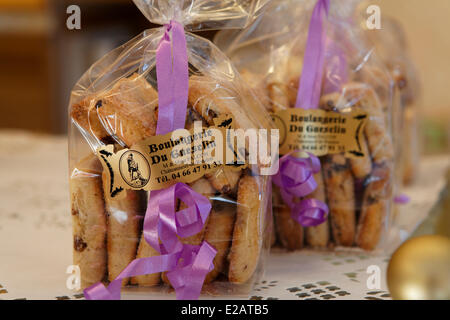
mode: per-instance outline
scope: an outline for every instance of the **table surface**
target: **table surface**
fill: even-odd
[[[72,260],[72,237],[68,187],[67,138],[32,134],[18,131],[0,131],[0,299],[83,299],[83,295],[67,289],[66,282],[69,276],[66,271]],[[439,196],[439,192],[445,184],[445,172],[449,164],[448,156],[436,156],[423,159],[420,169],[418,183],[402,191],[413,199],[410,203],[398,207],[395,225],[391,229],[385,251],[370,254],[357,250],[340,250],[336,252],[320,252],[304,251],[288,253],[279,249],[273,249],[267,263],[266,272],[249,296],[226,296],[230,299],[390,299],[385,282],[385,274],[390,253],[408,236],[427,215]],[[126,299],[175,299],[173,294],[153,294],[131,291],[122,296]],[[371,266],[380,272],[381,285],[373,287]],[[215,298],[208,296],[201,298]]]

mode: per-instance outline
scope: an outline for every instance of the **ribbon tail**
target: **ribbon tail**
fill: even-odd
[[[99,282],[83,290],[84,296],[87,300],[116,300],[111,292],[105,287],[103,283]],[[120,296],[119,294],[119,298],[120,300]]]
[[[159,234],[158,230],[159,218],[160,213],[159,212],[159,202],[161,190],[157,190],[149,192],[149,197],[146,212],[144,218],[143,231],[144,239],[149,245],[160,253],[162,252],[161,247],[159,243]]]
[[[217,253],[217,250],[207,242],[203,241],[202,245],[196,250],[198,250],[197,254],[192,257],[193,261],[191,261],[189,265],[181,271],[181,276],[176,274],[177,271],[173,271],[168,277],[170,279],[176,290],[176,294],[177,300],[197,300],[200,296],[202,287],[207,274],[214,269],[213,260]]]
[[[110,283],[108,287],[105,287],[103,283],[99,282],[85,289],[84,292],[86,299],[91,300],[120,300],[121,294],[122,280],[130,277],[151,274],[174,270],[179,259],[179,252],[175,252],[175,253],[164,255],[138,259],[134,260]]]
[[[310,24],[304,58],[304,68],[300,79],[300,83],[295,107],[307,109],[318,108],[320,97],[322,84],[324,61],[325,61],[326,31],[323,21],[328,14],[329,0],[318,0],[318,1],[313,11]]]

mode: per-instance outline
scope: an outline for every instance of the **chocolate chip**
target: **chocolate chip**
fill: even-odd
[[[348,165],[346,164],[342,165],[342,164],[333,163],[332,168],[333,170],[337,172],[342,171],[344,171],[348,169]]]
[[[333,100],[327,100],[325,105],[322,107],[327,111],[337,111],[337,109],[335,104]]]
[[[210,118],[211,116],[211,119],[217,118],[218,116],[218,114],[214,111],[210,109],[208,109],[207,114]]]
[[[87,246],[87,245],[79,236],[75,236],[74,239],[74,249],[79,252],[85,251],[84,250]]]
[[[73,208],[72,207],[71,214],[74,216],[79,214],[78,210],[77,210]]]
[[[116,142],[113,137],[109,136],[104,136],[106,137],[101,138],[101,142],[106,145],[113,144]]]
[[[367,200],[367,204],[373,204],[377,202],[378,202],[377,198],[370,196],[368,196],[366,202]]]
[[[101,100],[97,101],[97,102],[95,106],[96,109],[100,108],[101,106],[102,108],[102,100]]]
[[[231,186],[229,185],[225,185],[224,187],[223,185],[221,192],[222,190],[222,193],[226,194],[230,192],[231,192]]]

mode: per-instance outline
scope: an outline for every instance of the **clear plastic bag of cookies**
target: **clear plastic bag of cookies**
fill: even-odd
[[[357,248],[375,252],[383,249],[390,225],[394,175],[394,152],[393,131],[395,115],[393,101],[393,81],[385,67],[378,59],[364,37],[360,26],[353,23],[356,9],[360,1],[336,0],[273,0],[264,13],[250,26],[243,30],[223,30],[217,34],[214,41],[230,58],[279,125],[281,142],[280,147],[280,177],[274,179],[273,204],[275,229],[276,233],[274,242],[288,250],[313,249],[321,250]],[[352,127],[351,122],[358,119],[362,121]]]
[[[253,163],[242,166],[198,163],[186,165],[186,171],[170,162],[174,159],[173,147],[182,142],[191,147],[198,135],[188,135],[186,140],[173,140],[173,132],[184,129],[190,134],[200,127],[200,134],[224,124],[217,124],[217,119],[231,119],[234,129],[266,129],[272,126],[271,118],[243,81],[226,56],[212,42],[186,31],[210,29],[222,27],[244,27],[259,14],[266,1],[206,1],[200,0],[160,1],[134,0],[147,19],[164,26],[146,31],[108,54],[92,66],[73,88],[69,109],[70,128],[69,147],[71,210],[73,225],[74,264],[80,266],[82,287],[88,299],[119,299],[122,286],[133,292],[175,292],[178,299],[196,299],[201,292],[215,295],[247,293],[263,271],[264,256],[270,246],[268,237],[272,222],[270,200],[270,177],[260,173],[260,164]],[[162,169],[155,166],[159,160],[165,163]]]

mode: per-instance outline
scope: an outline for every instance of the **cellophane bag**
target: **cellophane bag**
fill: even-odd
[[[355,11],[359,1],[339,0],[330,1],[286,0],[274,0],[268,7],[265,13],[250,26],[242,31],[226,30],[219,32],[214,41],[230,58],[276,119],[282,112],[290,114],[292,107],[311,108],[327,111],[321,120],[335,119],[337,115],[366,115],[363,132],[353,131],[356,135],[361,134],[358,144],[358,156],[354,157],[338,148],[328,148],[325,154],[321,150],[320,136],[316,135],[309,151],[309,160],[315,159],[311,153],[319,156],[321,167],[312,168],[299,180],[289,180],[289,171],[294,172],[292,168],[287,171],[286,184],[274,185],[273,198],[274,218],[277,244],[290,250],[306,248],[318,249],[359,248],[367,251],[378,252],[384,249],[391,218],[391,209],[394,184],[394,151],[392,134],[396,116],[393,104],[393,82],[388,71],[364,38],[361,27],[356,24]],[[328,205],[328,216],[322,213],[321,219],[313,223],[304,218],[315,211],[301,211],[301,203],[308,199]],[[317,186],[302,196],[295,197],[296,193],[289,194],[289,188],[299,187],[309,179],[308,174],[313,174]],[[313,105],[298,98],[306,93],[298,88],[312,80],[317,81],[309,89],[318,93],[317,103]],[[284,119],[280,126],[280,131],[288,131],[287,138],[300,127],[290,127]],[[303,134],[301,142],[294,140],[290,149],[294,150],[300,145],[307,145],[308,136]],[[347,142],[339,136],[334,142],[338,146]],[[319,26],[312,19],[315,14],[322,22]],[[304,130],[308,131],[308,119],[303,119]],[[296,154],[294,156],[308,159],[308,155]],[[321,6],[321,16],[317,16],[317,6]],[[307,52],[309,46],[316,47],[316,51]],[[322,63],[314,57],[323,54]],[[324,65],[322,69],[316,68],[315,63]],[[317,34],[318,30],[324,30],[321,38]],[[322,40],[321,47],[317,49],[317,41]],[[280,158],[283,154],[283,146],[280,144]],[[308,39],[308,32],[317,35]],[[291,163],[300,161],[290,159]],[[287,199],[286,193],[293,199]]]
[[[400,22],[384,14],[381,21],[382,25],[382,29],[367,30],[367,24],[361,23],[370,42],[375,49],[377,54],[386,66],[392,77],[395,82],[395,88],[401,114],[399,118],[399,136],[401,137],[398,171],[403,184],[408,185],[413,182],[418,171],[420,149],[418,133],[418,115],[420,100],[420,80],[413,61],[409,53],[408,43],[406,35]]]
[[[74,263],[81,269],[81,287],[93,289],[84,294],[89,299],[120,298],[120,287],[152,289],[136,292],[168,292],[174,287],[178,297],[193,299],[200,288],[213,295],[247,293],[262,272],[264,257],[269,247],[267,236],[271,227],[270,184],[268,176],[258,174],[258,163],[239,170],[230,170],[226,165],[198,176],[194,180],[181,186],[168,183],[159,193],[138,188],[149,180],[150,171],[146,157],[132,149],[161,134],[162,122],[181,121],[181,128],[192,129],[197,121],[206,129],[215,125],[215,120],[223,116],[232,116],[235,129],[267,128],[272,125],[271,119],[261,103],[256,99],[229,60],[213,43],[189,32],[183,32],[186,43],[187,59],[186,70],[174,68],[171,80],[165,82],[165,90],[186,74],[186,103],[174,111],[170,101],[161,107],[162,85],[157,76],[158,55],[164,42],[169,44],[169,53],[161,58],[169,61],[169,68],[179,53],[176,48],[175,37],[180,36],[179,28],[192,31],[228,27],[244,27],[259,15],[266,1],[229,0],[223,1],[189,0],[134,0],[136,5],[150,21],[165,26],[145,31],[127,43],[109,53],[93,65],[81,78],[73,88],[69,107],[69,149],[71,212],[73,224],[73,249]],[[104,159],[123,153],[126,161],[120,160],[120,175],[134,187],[129,188],[113,187],[120,177],[116,175],[114,180]],[[193,217],[186,213],[182,218],[180,212],[192,211],[193,202],[197,228],[200,221],[203,226],[196,232],[175,233],[179,229],[188,230]],[[169,203],[173,212],[171,224],[164,220],[161,212]],[[158,227],[147,229],[147,219],[154,219],[160,215]],[[213,261],[197,258],[216,250]],[[156,246],[145,239],[157,231]],[[180,99],[177,89],[170,91],[169,99]],[[169,189],[175,192],[175,198],[163,199]],[[197,268],[207,272],[199,276]],[[166,248],[172,246],[175,253]],[[181,245],[185,251],[178,251]]]

